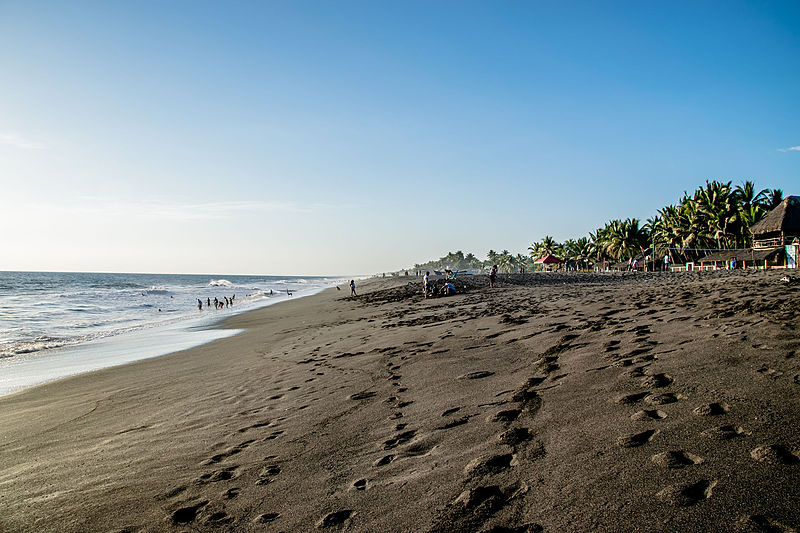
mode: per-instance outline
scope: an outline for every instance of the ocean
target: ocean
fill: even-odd
[[[214,330],[209,327],[227,316],[286,300],[290,297],[300,297],[349,280],[336,277],[85,273],[0,272],[0,394],[6,394],[34,384],[65,376],[163,354],[193,346],[235,333],[229,330]],[[214,298],[223,303],[221,310],[214,307]],[[202,310],[198,308],[198,299],[202,300]]]

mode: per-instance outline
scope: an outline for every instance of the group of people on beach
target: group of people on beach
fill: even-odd
[[[447,274],[445,278],[445,283],[439,287],[430,282],[430,272],[426,270],[423,280],[423,293],[425,298],[437,296],[448,296],[456,294],[457,290],[454,284],[450,280],[455,278],[451,271],[447,270]]]
[[[230,298],[224,296],[224,302],[215,297],[213,303],[215,309],[219,309],[228,308],[233,306],[234,300],[236,295],[235,294]],[[198,304],[198,309],[202,311],[204,304],[202,300],[198,298],[197,300]],[[210,298],[207,298],[206,303],[207,307],[211,309],[212,302]]]

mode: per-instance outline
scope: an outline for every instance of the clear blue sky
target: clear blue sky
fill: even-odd
[[[612,218],[647,217],[709,179],[755,182],[758,188],[782,188],[787,195],[800,193],[800,2],[323,2],[104,2],[0,2],[0,225],[0,269],[283,274],[373,273],[412,265],[460,249],[484,257],[489,249],[521,252],[548,233],[559,240],[586,235]]]

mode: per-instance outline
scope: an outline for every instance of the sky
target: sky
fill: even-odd
[[[548,234],[560,241],[584,236],[614,218],[647,218],[709,180],[754,181],[757,188],[781,188],[785,194],[800,194],[800,3],[794,1],[709,2],[389,1],[118,1],[0,1],[0,270],[253,274],[258,275],[355,275],[397,270],[460,250],[485,258],[489,249],[521,253]]]

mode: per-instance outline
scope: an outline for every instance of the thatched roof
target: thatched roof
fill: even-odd
[[[782,231],[787,234],[792,235],[800,235],[800,197],[796,196],[787,196],[778,206],[771,211],[761,220],[749,228],[754,236]]]
[[[724,250],[711,253],[703,257],[695,262],[700,263],[722,261],[729,261],[735,258],[739,261],[763,261],[767,259],[772,259],[774,255],[782,251],[783,247],[776,247],[778,248],[739,250]]]

